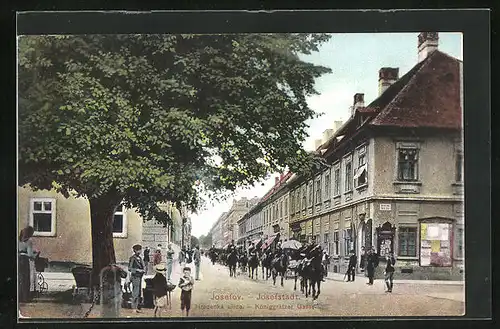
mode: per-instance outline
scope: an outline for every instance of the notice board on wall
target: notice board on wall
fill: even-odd
[[[451,238],[450,234],[451,230],[451,223],[420,223],[420,266],[429,266],[444,267],[452,265],[450,242]]]

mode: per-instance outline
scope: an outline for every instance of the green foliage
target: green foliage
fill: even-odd
[[[57,182],[58,191],[66,195],[72,190],[92,200],[107,195],[119,196],[130,206],[136,207],[146,219],[157,218],[168,221],[169,217],[158,208],[157,203],[168,200],[185,204],[194,211],[199,205],[201,188],[218,193],[253,183],[271,172],[279,171],[286,167],[295,172],[304,173],[311,170],[313,156],[302,150],[301,145],[306,136],[306,121],[316,115],[306,104],[306,96],[315,94],[314,79],[331,70],[299,60],[298,53],[317,51],[320,44],[328,39],[328,35],[294,34],[239,34],[235,35],[90,35],[68,36],[23,36],[19,38],[19,182],[37,189],[49,189]],[[201,187],[196,186],[196,181],[202,181]]]

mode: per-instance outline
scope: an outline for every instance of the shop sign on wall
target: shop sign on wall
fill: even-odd
[[[451,266],[450,234],[451,224],[447,223],[421,223],[420,228],[420,262],[421,266],[433,266],[440,267]]]

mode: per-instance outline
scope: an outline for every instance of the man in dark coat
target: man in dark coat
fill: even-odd
[[[385,278],[385,281],[387,288],[386,292],[392,293],[393,283],[393,279],[395,270],[394,266],[396,261],[392,252],[389,252],[386,258],[386,266],[384,274]]]
[[[369,280],[367,283],[369,285],[373,285],[374,279],[375,269],[378,265],[378,256],[375,252],[374,249],[369,249],[367,255],[366,265],[366,269]]]
[[[347,282],[354,282],[355,280],[355,274],[357,262],[357,257],[355,254],[354,250],[351,250],[349,260],[347,272],[347,276],[348,278]],[[351,279],[352,277],[352,281]]]

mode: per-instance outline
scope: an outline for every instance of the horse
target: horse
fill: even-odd
[[[324,270],[322,262],[322,253],[321,248],[317,248],[311,252],[309,259],[308,258],[304,264],[303,271],[303,276],[306,280],[305,285],[305,291],[306,299],[310,294],[313,298],[313,300],[317,299],[320,293],[320,288],[321,284],[324,274]],[[316,285],[318,290],[316,291]],[[312,288],[312,294],[310,293]],[[309,283],[309,285],[306,284]]]
[[[249,273],[249,277],[254,278],[254,273],[255,271],[256,279],[258,279],[258,271],[259,259],[256,252],[255,251],[251,253],[250,252],[250,257],[248,260]]]
[[[248,259],[245,253],[243,253],[239,256],[239,260],[238,260],[240,267],[240,269],[242,273],[246,273],[247,263],[248,265]]]
[[[262,271],[262,277],[266,279],[266,280],[270,277],[271,273],[271,267],[272,257],[270,253],[263,253],[263,255],[261,259]]]
[[[227,264],[229,268],[230,273],[230,277],[236,277],[236,266],[238,258],[236,251],[237,250],[231,250],[227,257]]]
[[[280,255],[273,260],[271,266],[271,270],[273,281],[273,285],[276,285],[276,278],[279,274],[281,277],[281,284],[282,288],[284,286],[284,282],[283,281],[288,267],[289,261],[288,256],[284,253],[282,251],[281,255]]]

